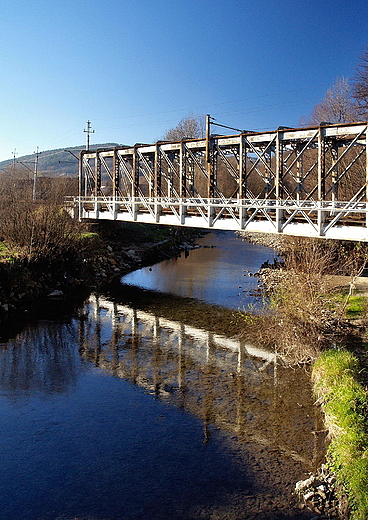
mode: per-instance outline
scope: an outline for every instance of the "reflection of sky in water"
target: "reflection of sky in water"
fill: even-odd
[[[258,284],[258,279],[252,276],[248,276],[248,272],[254,273],[258,271],[262,263],[266,261],[273,262],[275,255],[273,250],[258,245],[246,243],[240,239],[232,232],[215,232],[207,235],[197,242],[205,247],[190,251],[186,259],[183,252],[179,259],[172,259],[164,261],[151,267],[144,268],[129,274],[122,278],[123,283],[137,286],[162,292],[171,293],[179,296],[199,299],[211,304],[216,304],[232,308],[240,308],[254,302],[254,298],[249,293],[255,290]]]

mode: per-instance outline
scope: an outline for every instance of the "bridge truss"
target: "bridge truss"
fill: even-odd
[[[161,142],[93,151],[82,151],[80,157],[79,196],[73,200],[81,219],[104,219],[217,229],[239,230],[364,241],[368,240],[367,204],[368,200],[367,123],[341,124],[297,129],[281,128],[275,131],[258,133],[248,132],[227,136],[209,135],[202,139],[187,139],[176,142]]]

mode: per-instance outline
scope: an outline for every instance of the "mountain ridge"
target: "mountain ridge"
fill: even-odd
[[[78,175],[78,160],[79,152],[85,149],[85,145],[71,147],[54,149],[39,152],[37,171],[38,175],[47,177],[52,176],[73,176]],[[24,168],[30,170],[33,174],[35,167],[36,154],[28,154],[15,159],[16,169],[18,170]],[[124,146],[118,143],[103,143],[101,144],[90,145],[90,150],[95,150],[101,148],[113,148],[117,146]],[[9,159],[0,162],[0,171],[11,168],[14,163],[14,159]]]

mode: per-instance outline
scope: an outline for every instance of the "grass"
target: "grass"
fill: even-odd
[[[0,257],[5,257],[9,255],[9,251],[7,246],[2,242],[0,242]]]
[[[346,306],[344,309],[343,317],[347,319],[354,320],[363,318],[367,312],[367,303],[368,305],[367,297],[359,293],[359,291],[355,291],[355,294],[348,296],[348,289],[341,289],[331,295],[331,308],[332,308],[339,312],[339,306],[341,309],[346,302]]]
[[[5,263],[10,263],[15,261],[15,260],[18,256],[17,252],[13,249],[9,249],[7,245],[2,242],[0,242],[0,262]]]
[[[316,362],[313,369],[313,378],[315,392],[322,404],[325,415],[326,424],[331,436],[331,442],[327,453],[330,467],[336,475],[338,481],[343,487],[348,497],[352,508],[351,520],[364,520],[368,518],[368,423],[367,419],[368,403],[367,393],[359,381],[359,364],[357,359],[350,351],[330,350],[323,353]]]
[[[357,295],[354,295],[350,297],[346,310],[346,317],[350,319],[356,319],[361,318],[364,314],[366,310],[367,306],[367,301],[366,297]]]
[[[95,232],[83,232],[81,235],[81,239],[86,240],[95,240],[99,239],[99,234]]]

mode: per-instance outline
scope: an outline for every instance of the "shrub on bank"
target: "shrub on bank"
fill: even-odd
[[[359,382],[359,364],[357,359],[351,352],[339,350],[330,350],[323,353],[315,363],[312,374],[315,392],[322,405],[331,439],[327,454],[329,465],[348,496],[352,509],[351,520],[365,520],[368,516],[368,422],[367,418],[368,408],[368,399],[367,392]]]
[[[333,342],[342,345],[354,340],[355,334],[360,335],[362,330],[352,326],[352,320],[359,319],[359,326],[367,324],[367,299],[354,293],[356,278],[361,274],[368,259],[368,249],[366,244],[339,243],[320,240],[290,238],[283,243],[284,270],[263,277],[272,310],[271,319],[266,319],[271,328],[269,336],[279,353],[293,362],[305,362],[314,361],[313,378],[315,391],[324,410],[327,427],[330,433],[330,443],[327,456],[330,469],[335,475],[348,500],[351,511],[351,520],[364,520],[368,518],[368,402],[367,391],[359,382],[359,360],[347,350],[327,350]],[[342,292],[338,279],[325,275],[350,275],[349,289]]]
[[[269,330],[268,336],[279,353],[290,361],[303,363],[314,361],[322,351],[328,348],[333,341],[344,344],[351,332],[346,318],[363,318],[366,313],[365,299],[357,297],[354,293],[356,279],[361,273],[368,260],[368,249],[366,245],[306,238],[284,237],[282,244],[282,262],[277,263],[277,268],[261,270],[260,275],[269,304],[268,309],[272,313],[266,324]],[[339,286],[339,277],[330,275],[348,275],[350,281],[348,290],[344,294]]]

